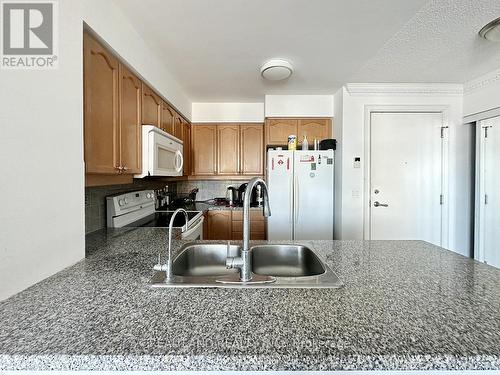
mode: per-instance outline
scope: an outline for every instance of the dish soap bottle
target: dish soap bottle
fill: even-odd
[[[302,142],[302,150],[308,150],[309,148],[308,139],[307,141],[307,137],[305,134]]]

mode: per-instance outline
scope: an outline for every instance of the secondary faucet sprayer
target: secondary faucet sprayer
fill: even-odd
[[[185,228],[187,231],[188,220],[189,222],[188,214],[186,210],[182,208],[178,208],[180,209],[175,210],[170,220],[168,237],[167,262],[166,264],[161,264],[161,254],[158,255],[158,264],[154,266],[154,270],[161,271],[165,271],[166,275],[165,282],[172,282],[174,278],[172,268],[172,264],[171,245],[173,225],[175,218],[178,213],[183,212],[186,221]]]

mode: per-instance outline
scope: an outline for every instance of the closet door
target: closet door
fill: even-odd
[[[500,163],[500,116],[492,119],[486,120],[481,122],[481,147],[482,165],[480,169],[482,184],[482,188],[480,194],[480,215],[481,219],[480,228],[482,240],[480,243],[482,246],[483,261],[493,266],[500,268],[500,177],[499,169]]]

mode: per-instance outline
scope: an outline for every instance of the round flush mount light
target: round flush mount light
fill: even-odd
[[[486,25],[479,31],[479,35],[484,38],[490,41],[496,42],[500,42],[500,18],[497,18]]]
[[[277,81],[286,79],[290,77],[293,72],[293,68],[290,62],[282,59],[271,59],[262,65],[261,70],[261,76],[265,79],[273,81]]]

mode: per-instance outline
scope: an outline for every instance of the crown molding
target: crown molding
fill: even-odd
[[[350,83],[345,85],[347,92],[353,96],[389,96],[393,95],[432,96],[462,96],[464,92],[463,84],[448,84],[434,83],[426,84],[404,83]]]
[[[469,81],[465,83],[464,88],[464,94],[469,94],[486,88],[491,85],[495,84],[500,81],[500,69],[498,69]]]

